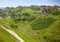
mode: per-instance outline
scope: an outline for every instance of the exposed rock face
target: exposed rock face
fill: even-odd
[[[3,11],[4,10],[0,9],[0,18],[3,18],[4,16]]]
[[[51,7],[49,6],[41,6],[41,14],[47,14],[51,12]]]

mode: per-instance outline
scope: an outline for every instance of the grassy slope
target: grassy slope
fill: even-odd
[[[0,42],[20,42],[18,40],[6,31],[0,27]]]
[[[54,39],[54,37],[52,38],[52,36],[55,36],[56,37],[55,34],[52,34],[51,36],[50,32],[56,32],[56,29],[55,28],[60,28],[57,26],[57,24],[60,25],[60,23],[58,23],[56,22],[57,24],[55,24],[55,21],[52,24],[50,24],[51,25],[51,27],[49,26],[46,28],[41,30],[33,30],[31,29],[31,26],[26,24],[24,25],[24,24],[20,24],[20,26],[21,28],[20,28],[20,33],[19,32],[17,32],[18,30],[16,31],[26,42],[54,42],[54,40],[55,40],[55,42],[57,42],[58,40],[57,41]],[[56,21],[59,21],[59,17],[58,16],[48,15],[47,16],[44,16],[44,18],[47,18],[50,17],[54,19],[58,19]],[[50,39],[49,41],[47,41],[44,38],[47,38],[45,36],[49,37],[47,39]],[[52,30],[52,29],[55,29],[55,31]],[[52,31],[49,32],[49,30],[52,30]],[[52,26],[55,25],[55,27]],[[39,33],[38,35],[37,33]],[[37,36],[35,34],[37,34]],[[47,26],[47,25],[46,25]],[[59,29],[60,30],[60,29]],[[57,30],[58,31],[58,30]],[[59,33],[59,32],[58,32]],[[58,38],[58,37],[57,37]],[[52,38],[52,39],[51,38]],[[60,39],[59,40],[60,40]]]
[[[51,26],[45,29],[41,30],[40,35],[41,39],[47,42],[60,42],[60,22],[59,21],[55,21],[52,25],[49,25]]]
[[[60,22],[57,22],[57,21],[60,21],[59,16],[53,16],[53,15],[44,16],[44,18],[51,17],[55,19],[57,19],[56,22],[53,22],[52,24],[50,24],[50,26],[47,27],[48,28],[42,29],[42,30],[33,30],[31,29],[32,28],[30,25],[24,23],[21,23],[21,24],[17,24],[20,28],[9,28],[14,30],[16,33],[26,41],[26,42],[54,42],[55,39],[56,42],[60,40],[59,36],[60,37],[60,35],[57,36],[57,35],[54,34],[53,33],[58,33],[59,34],[60,31],[58,31],[58,30],[60,30],[59,28],[60,28],[59,25],[60,25]],[[11,27],[8,25],[8,27]],[[57,29],[57,32],[56,32],[56,29]],[[7,27],[7,25],[5,25]],[[38,35],[36,36],[36,35]],[[54,39],[54,38],[56,38]],[[14,25],[14,24],[13,24]],[[58,29],[57,28],[58,28]],[[52,33],[52,34],[51,34]],[[56,40],[57,40],[57,41]]]
[[[51,24],[49,24],[51,25],[46,28],[39,30],[34,30],[39,33],[38,36],[39,38],[40,36],[40,39],[44,42],[60,42],[60,28],[59,30],[60,26],[60,21],[59,16],[57,16],[49,15],[48,17],[51,17],[57,20],[55,21]],[[46,18],[46,17],[48,16],[44,17]],[[44,26],[43,24],[42,26]],[[40,27],[41,27],[41,26],[40,25]]]
[[[29,42],[58,42],[59,41],[60,42],[59,40],[60,40],[60,39],[58,40],[58,36],[54,34],[50,34],[50,32],[52,32],[52,33],[58,33],[59,34],[60,31],[58,32],[58,30],[60,30],[59,28],[60,28],[59,25],[60,25],[60,22],[57,22],[57,21],[60,21],[59,19],[59,16],[53,16],[53,15],[44,16],[44,18],[52,17],[51,18],[56,19],[56,22],[54,21],[52,24],[50,24],[51,25],[51,27],[49,26],[48,27],[41,30],[32,30],[29,25],[26,25],[24,27],[22,26],[23,29],[24,29],[24,31],[26,31],[24,36],[24,35],[24,33],[21,34],[24,35],[23,37],[25,37],[26,40],[28,39],[28,40],[30,40]],[[50,39],[48,41],[46,41],[46,39]],[[35,34],[37,34],[37,38]],[[57,32],[56,32],[56,29],[57,29]],[[52,38],[52,36],[55,36]],[[53,31],[52,29],[54,29]],[[51,29],[52,31],[50,31]],[[37,33],[39,33],[38,35]],[[25,35],[27,36],[25,37]],[[47,36],[47,38],[45,36]],[[55,38],[55,37],[57,37]],[[26,38],[28,38],[26,39]],[[57,40],[56,39],[57,38]],[[43,26],[43,25],[42,25]],[[47,25],[46,25],[47,26]],[[55,26],[54,26],[55,25]],[[58,28],[58,29],[57,28]],[[50,32],[49,32],[50,31]],[[60,37],[60,36],[59,37]],[[55,39],[54,39],[55,38]]]

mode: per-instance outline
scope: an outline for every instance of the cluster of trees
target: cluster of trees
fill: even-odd
[[[10,8],[8,7],[5,8],[0,10],[0,17],[4,18],[2,17],[6,18],[10,17],[12,19],[16,22],[23,21],[27,21],[25,20],[29,21],[33,20],[37,15],[37,12],[33,11],[28,9],[28,7],[25,7],[19,6],[15,8],[13,7]]]
[[[25,21],[29,21],[30,22],[36,18],[39,14],[47,14],[60,15],[60,7],[56,6],[57,5],[53,6],[42,6],[33,5],[29,6],[19,6],[15,8],[13,7],[8,7],[1,9],[0,10],[0,17],[4,18],[8,17],[12,18],[15,22]]]
[[[60,15],[60,8],[57,7],[59,6],[54,5],[56,6],[52,7],[51,12],[51,14],[56,15]]]
[[[55,5],[56,6],[40,6],[42,7],[41,10],[41,14],[51,14],[56,15],[60,15],[60,8],[59,7]]]

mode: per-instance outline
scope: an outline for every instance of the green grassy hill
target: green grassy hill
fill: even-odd
[[[51,13],[50,13],[47,11],[48,13],[45,14],[41,14],[41,10],[32,10],[32,9],[26,9],[25,8],[21,10],[18,10],[19,8],[11,8],[10,11],[9,11],[10,13],[7,12],[7,10],[5,10],[6,12],[5,14],[7,14],[7,16],[5,18],[2,19],[0,19],[0,25],[2,25],[8,29],[12,30],[17,33],[23,40],[25,40],[26,42],[60,42],[60,9],[57,11],[54,7],[52,10],[50,10]],[[18,40],[7,32],[7,31],[4,30],[0,27],[0,40],[1,42],[7,42],[10,41],[10,42],[18,42]],[[45,9],[44,11],[46,11]],[[9,13],[10,15],[8,15]],[[10,36],[8,37],[8,36]],[[47,9],[48,10],[48,9]],[[55,9],[55,10],[54,9]],[[51,11],[52,11],[52,12]],[[8,40],[7,39],[8,39]]]
[[[8,20],[6,23],[6,19],[4,23],[3,22],[4,26],[8,28],[9,29],[13,30],[14,31],[27,42],[60,42],[60,37],[59,39],[60,35],[60,30],[59,32],[60,28],[59,30],[60,26],[60,21],[59,16],[49,15],[51,14],[47,15],[40,16],[36,19],[30,23],[22,22],[24,23],[16,23],[10,20],[10,23]],[[1,24],[2,24],[2,23],[1,22]],[[13,23],[13,24],[12,25],[12,23]],[[6,24],[6,25],[5,26],[5,24]],[[8,26],[7,27],[7,25],[8,25]]]

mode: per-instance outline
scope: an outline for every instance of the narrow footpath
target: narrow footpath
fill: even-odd
[[[20,41],[18,42],[25,42],[22,38],[18,36],[18,34],[13,31],[8,29],[1,25],[0,25],[2,28],[15,37]]]

